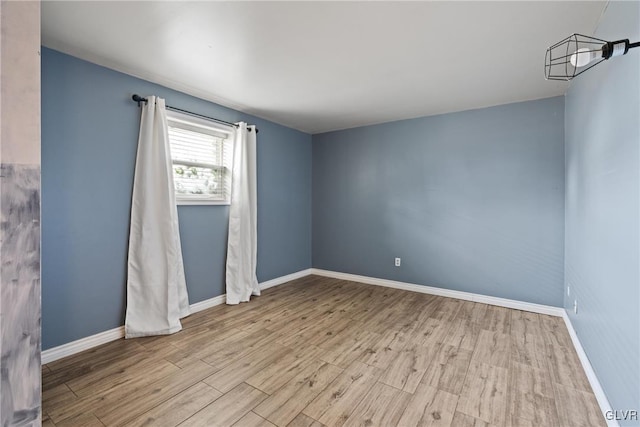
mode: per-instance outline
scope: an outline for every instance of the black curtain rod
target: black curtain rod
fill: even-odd
[[[213,121],[238,128],[238,124],[207,116],[185,110],[167,105],[166,106],[167,109],[179,112]],[[147,99],[140,96],[136,94],[132,95],[132,100],[138,103],[139,107],[142,102],[146,103]],[[255,127],[256,134],[260,131]],[[247,131],[252,131],[249,127]]]

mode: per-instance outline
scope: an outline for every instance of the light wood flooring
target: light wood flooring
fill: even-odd
[[[264,291],[262,296],[237,306],[218,306],[195,314],[183,320],[184,330],[171,336],[119,340],[43,366],[43,425],[48,426],[288,426],[543,426],[592,426],[605,424],[595,398],[575,352],[563,321],[559,318],[476,303],[320,277],[310,276]]]

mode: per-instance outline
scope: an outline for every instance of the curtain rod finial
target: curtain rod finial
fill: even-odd
[[[132,96],[132,100],[138,103],[138,105],[139,107],[141,102],[146,102],[147,100],[148,99],[143,98],[137,94],[133,94]]]

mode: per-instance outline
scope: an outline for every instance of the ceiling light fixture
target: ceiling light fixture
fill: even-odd
[[[613,57],[625,55],[631,48],[640,47],[640,42],[630,43],[628,39],[619,40],[611,42],[579,34],[574,34],[551,46],[546,50],[545,61],[545,79],[550,80],[559,80],[568,81],[579,75],[603,61]]]

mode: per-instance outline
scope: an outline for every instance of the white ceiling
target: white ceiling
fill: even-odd
[[[543,58],[547,46],[575,32],[592,34],[606,2],[194,2],[145,1],[141,2],[68,2],[46,1],[42,5],[42,38],[45,46],[309,133],[315,133],[370,124],[560,95],[566,91],[567,83],[544,81]]]

